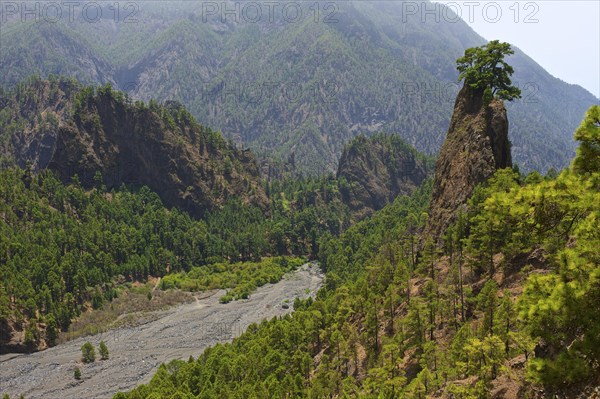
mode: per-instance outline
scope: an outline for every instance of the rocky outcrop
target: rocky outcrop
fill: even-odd
[[[58,82],[36,81],[22,88],[20,93],[4,98],[14,110],[10,125],[0,126],[0,130],[9,130],[8,144],[4,149],[4,155],[23,167],[29,165],[35,170],[46,168],[54,170],[63,181],[68,182],[77,174],[84,188],[99,184],[94,177],[99,172],[108,189],[125,184],[138,186],[145,185],[157,193],[165,204],[184,210],[196,217],[201,217],[208,211],[218,207],[230,198],[237,197],[266,209],[267,199],[261,184],[258,165],[253,155],[248,150],[240,150],[224,140],[220,134],[198,124],[181,105],[172,101],[164,105],[133,103],[121,93],[104,88],[97,91],[85,90],[73,82]]]
[[[488,105],[484,104],[482,91],[476,91],[464,86],[456,98],[453,114],[447,136],[436,163],[433,189],[428,222],[424,234],[440,243],[440,237],[449,225],[454,221],[458,211],[463,208],[471,196],[476,185],[487,180],[496,170],[512,166],[510,143],[508,136],[508,121],[505,107],[501,100],[494,99]]]
[[[409,195],[427,178],[429,169],[427,159],[413,148],[404,142],[397,136],[376,135],[371,137],[359,136],[346,145],[339,163],[337,174],[337,179],[344,179],[347,184],[341,184],[342,200],[348,205],[356,220],[361,219],[384,207],[387,203],[391,202],[399,195]]]

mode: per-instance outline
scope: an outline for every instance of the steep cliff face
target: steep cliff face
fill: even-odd
[[[348,185],[342,185],[341,193],[343,201],[348,204],[356,219],[361,219],[384,207],[388,203],[393,201],[396,196],[411,194],[427,177],[430,169],[426,158],[396,136],[375,135],[369,138],[359,136],[350,142],[345,148],[339,163],[337,175],[338,179],[345,179]]]
[[[175,206],[197,217],[203,216],[205,212],[221,205],[230,197],[240,197],[242,201],[266,208],[267,199],[259,180],[258,165],[252,154],[244,150],[238,150],[224,140],[220,134],[198,124],[182,106],[174,102],[168,102],[163,106],[153,103],[148,106],[140,102],[134,104],[121,93],[105,88],[96,90],[84,89],[73,82],[60,81],[56,82],[36,81],[2,97],[8,111],[0,126],[4,157],[22,166],[30,165],[36,170],[47,168],[55,171],[63,181],[69,181],[76,173],[85,188],[97,184],[95,177],[99,171],[108,189],[123,184],[146,185],[159,194],[166,206]]]
[[[508,121],[505,107],[501,100],[493,100],[486,106],[483,101],[483,93],[463,86],[456,99],[453,114],[447,136],[436,163],[433,190],[428,223],[424,234],[439,242],[440,236],[455,219],[458,211],[465,206],[466,202],[471,196],[476,185],[487,180],[496,170],[513,166],[508,135]]]

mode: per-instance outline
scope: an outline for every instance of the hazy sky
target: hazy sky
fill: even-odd
[[[479,34],[488,40],[498,39],[516,45],[554,76],[572,84],[578,84],[600,98],[600,0],[575,1],[563,0],[510,1],[447,1],[437,0],[437,2],[449,5],[454,10]]]

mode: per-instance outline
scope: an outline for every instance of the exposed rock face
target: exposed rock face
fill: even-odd
[[[2,152],[21,166],[30,165],[36,170],[47,168],[55,171],[63,181],[69,182],[76,173],[84,187],[93,187],[95,173],[100,172],[108,189],[124,184],[146,185],[158,194],[167,206],[175,206],[197,217],[203,216],[205,212],[221,205],[230,197],[237,197],[266,209],[267,199],[259,180],[258,163],[249,151],[236,149],[224,140],[221,135],[196,123],[178,103],[170,102],[163,107],[132,104],[118,92],[104,92],[82,98],[79,86],[73,83],[37,81],[13,98],[4,98],[15,110],[14,120],[20,120],[22,128],[10,134],[8,146]]]
[[[496,170],[512,166],[510,143],[508,136],[508,120],[503,101],[495,99],[487,106],[483,104],[483,92],[463,87],[456,99],[453,114],[447,136],[437,160],[429,218],[425,233],[425,237],[431,237],[439,243],[441,235],[454,220],[459,209],[463,208],[471,196],[476,185],[487,180]]]
[[[399,195],[410,195],[427,177],[429,172],[426,158],[396,136],[389,136],[377,135],[369,138],[359,136],[350,142],[345,148],[339,163],[337,177],[346,179],[349,184],[347,188],[342,187],[341,193],[343,201],[348,204],[355,218],[361,219],[384,207],[387,203],[391,202]]]

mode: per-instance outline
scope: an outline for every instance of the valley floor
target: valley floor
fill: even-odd
[[[76,339],[41,352],[26,355],[10,354],[0,356],[0,394],[7,393],[14,398],[23,393],[26,398],[81,398],[111,398],[116,392],[128,390],[142,383],[147,383],[160,364],[175,359],[186,359],[190,356],[198,357],[206,348],[218,343],[230,341],[244,331],[252,323],[291,312],[293,302],[296,297],[304,298],[315,295],[323,280],[323,276],[317,264],[308,263],[288,275],[278,283],[265,285],[252,294],[250,299],[221,304],[218,299],[226,292],[221,290],[208,297],[155,314],[154,320],[136,327],[119,328],[100,335]],[[86,340],[97,346],[101,340],[105,341],[110,353],[110,359],[85,365],[80,363],[81,347]],[[81,368],[82,380],[76,381],[73,375],[75,367]]]

